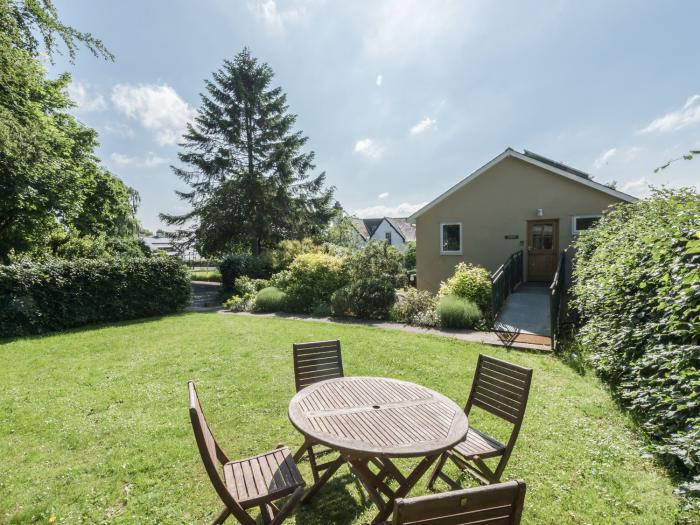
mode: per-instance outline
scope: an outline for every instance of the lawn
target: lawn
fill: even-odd
[[[221,275],[220,271],[215,269],[216,270],[190,270],[190,277],[192,281],[198,281],[221,282]]]
[[[0,523],[170,523],[209,523],[222,507],[207,478],[196,449],[187,412],[186,380],[194,379],[213,432],[230,457],[252,455],[272,448],[280,441],[295,449],[302,441],[287,419],[287,405],[294,393],[291,342],[336,338],[342,340],[345,369],[347,375],[379,375],[409,380],[436,389],[461,404],[465,401],[479,351],[535,369],[525,424],[503,479],[523,478],[528,484],[524,524],[650,524],[678,522],[680,505],[667,474],[643,453],[643,443],[595,377],[581,376],[553,357],[471,344],[445,338],[365,327],[210,313],[196,313],[0,343],[0,458]],[[357,483],[344,466],[311,505],[300,508],[288,522],[306,525],[367,523],[376,510],[363,497]],[[503,431],[496,423],[476,413],[470,421],[484,430]],[[307,461],[299,465],[307,481],[311,479]],[[425,479],[413,493],[425,493]]]

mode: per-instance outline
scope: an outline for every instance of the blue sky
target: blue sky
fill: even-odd
[[[327,0],[158,1],[54,0],[63,21],[100,37],[117,58],[114,63],[96,59],[83,50],[73,66],[59,57],[50,72],[70,71],[75,81],[70,90],[79,104],[74,114],[99,131],[102,163],[142,194],[141,220],[148,229],[159,228],[158,212],[180,213],[187,210],[172,191],[184,188],[168,167],[177,161],[177,142],[185,124],[196,112],[205,78],[245,46],[276,71],[275,83],[286,91],[291,111],[298,114],[297,126],[309,137],[308,147],[316,152],[317,170],[325,172],[344,208],[361,216],[407,215],[510,146],[520,150],[526,148],[590,173],[600,182],[617,181],[619,189],[643,197],[649,185],[700,186],[700,160],[678,162],[657,175],[653,168],[700,145],[699,3],[648,1],[526,2],[373,0],[340,2]]]

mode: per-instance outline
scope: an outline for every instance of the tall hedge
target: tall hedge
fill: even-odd
[[[94,323],[132,319],[171,313],[182,309],[190,302],[191,288],[188,272],[180,262],[171,257],[142,258],[84,259],[36,264],[27,263],[0,267],[0,338],[42,333]]]
[[[581,314],[583,324],[578,336],[593,367],[612,387],[623,404],[633,411],[652,440],[658,453],[677,468],[688,480],[683,487],[689,492],[700,492],[700,196],[691,190],[657,190],[648,200],[617,207],[603,218],[597,227],[582,234],[575,244],[577,252],[574,269],[573,305]]]

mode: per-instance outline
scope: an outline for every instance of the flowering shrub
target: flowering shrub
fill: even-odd
[[[450,295],[469,300],[477,305],[482,313],[489,314],[491,307],[491,287],[492,285],[490,275],[485,268],[468,263],[461,262],[455,268],[454,274],[440,285],[439,296],[446,296]]]
[[[315,307],[321,304],[328,304],[333,293],[348,283],[349,277],[342,258],[322,253],[305,253],[296,257],[288,269],[273,276],[271,283],[277,286],[289,296],[290,308],[301,311],[311,311]]]
[[[435,310],[437,305],[437,298],[428,291],[411,288],[400,294],[397,301],[393,306],[391,312],[391,319],[399,322],[422,326],[436,326],[438,319],[435,314]]]

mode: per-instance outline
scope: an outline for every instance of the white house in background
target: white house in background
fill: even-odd
[[[406,218],[392,218],[388,217],[361,219],[352,216],[351,221],[357,233],[358,238],[362,243],[366,243],[371,240],[382,241],[386,242],[397,248],[401,251],[405,251],[407,242],[416,240],[415,227],[408,222]]]

